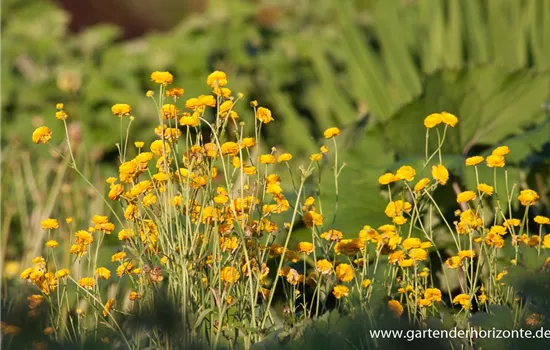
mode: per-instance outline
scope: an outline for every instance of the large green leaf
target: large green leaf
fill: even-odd
[[[445,150],[461,153],[467,151],[476,144],[483,145],[493,144],[513,135],[521,134],[524,127],[540,125],[544,120],[543,106],[550,81],[548,73],[538,73],[526,71],[505,75],[500,74],[499,70],[492,67],[478,67],[455,72],[441,72],[426,79],[424,95],[399,110],[391,120],[378,126],[376,131],[384,134],[391,145],[401,156],[424,153],[424,141],[425,129],[422,121],[428,114],[445,110],[459,116],[458,131],[448,128]],[[434,130],[430,130],[432,142],[437,139]],[[539,138],[544,139],[544,133],[540,132]],[[539,147],[545,141],[540,139]]]

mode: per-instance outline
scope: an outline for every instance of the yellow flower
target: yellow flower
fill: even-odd
[[[33,258],[31,261],[32,263],[37,264],[43,264],[45,263],[45,259],[41,256],[40,256]]]
[[[157,202],[157,198],[153,193],[149,193],[143,197],[142,202],[146,207],[154,204]]]
[[[432,301],[428,299],[424,298],[422,298],[418,300],[418,302],[419,306],[423,307],[427,307],[432,305]]]
[[[160,84],[165,85],[171,84],[173,81],[173,75],[170,73],[166,71],[160,72],[162,71],[156,71],[151,74],[151,80],[156,83]]]
[[[240,149],[238,144],[234,142],[226,142],[221,145],[221,151],[223,155],[231,155],[233,156],[240,152],[239,151]]]
[[[340,134],[340,129],[335,127],[333,127],[326,129],[324,132],[324,137],[327,139],[329,139]]]
[[[483,294],[479,296],[479,303],[481,304],[485,304],[487,300],[487,298],[488,298],[486,294]]]
[[[225,98],[230,98],[232,93],[231,89],[225,88],[214,87],[213,90],[214,94],[215,94],[218,96],[222,96]],[[236,113],[234,111],[230,113],[232,114]],[[239,96],[238,94],[237,98]]]
[[[253,147],[256,145],[256,141],[255,138],[251,137],[246,137],[242,139],[241,143],[241,147],[244,148],[248,148]]]
[[[162,115],[164,119],[172,119],[176,117],[179,112],[179,109],[173,104],[164,104],[161,109]]]
[[[385,214],[389,217],[392,218],[398,216],[402,216],[403,212],[408,213],[412,209],[412,205],[409,203],[402,200],[396,200],[398,201],[393,201],[388,204],[385,210]]]
[[[435,288],[427,288],[424,293],[424,298],[429,300],[438,302],[441,301],[442,295],[441,291],[439,289]]]
[[[550,234],[546,234],[544,237],[542,245],[545,248],[550,248]]]
[[[115,299],[111,298],[110,298],[105,305],[104,309],[102,313],[104,317],[107,317],[110,313],[113,308],[115,303]]]
[[[503,271],[497,275],[497,281],[499,281],[505,276],[508,274],[508,271],[505,270]]]
[[[408,220],[404,217],[400,215],[392,218],[392,222],[397,225],[404,225],[407,221]]]
[[[179,97],[184,94],[184,89],[180,87],[175,87],[170,89],[169,88],[166,92],[166,95],[170,97]]]
[[[44,229],[55,229],[59,228],[59,224],[57,220],[55,219],[49,218],[42,221],[41,222],[41,228]]]
[[[113,114],[120,117],[123,116],[127,116],[131,114],[132,110],[131,106],[127,104],[114,104],[111,109]]]
[[[395,234],[396,229],[394,225],[390,225],[386,224],[387,225],[383,225],[379,227],[378,226],[378,230],[385,233],[393,233]]]
[[[256,174],[256,168],[253,166],[244,166],[243,168],[243,172],[248,175],[251,175]]]
[[[343,297],[347,297],[349,294],[349,288],[346,286],[340,285],[336,285],[334,288],[332,293],[335,297],[335,298],[339,299]]]
[[[365,242],[358,238],[353,239],[345,239],[340,241],[334,246],[334,250],[337,255],[344,254],[351,256],[355,255],[364,250],[365,246]]]
[[[453,303],[462,305],[463,308],[466,309],[470,308],[470,296],[467,294],[462,293],[462,294],[457,295],[453,300]]]
[[[324,145],[320,147],[320,152],[323,154],[325,154],[329,152],[329,150],[327,146],[325,145]]]
[[[192,110],[197,111],[200,106],[201,108],[201,104],[199,102],[198,98],[189,98],[185,103],[185,107]]]
[[[110,270],[104,267],[100,267],[95,270],[95,274],[96,274],[98,278],[101,278],[106,280],[110,278],[111,274]]]
[[[500,146],[498,147],[492,151],[492,155],[497,156],[504,156],[510,153],[510,150],[508,146]]]
[[[55,240],[48,240],[45,244],[47,247],[54,248],[58,246],[60,244]]]
[[[202,106],[216,107],[216,100],[214,96],[210,95],[200,95],[198,98],[198,104]]]
[[[396,177],[400,180],[413,181],[416,174],[416,173],[415,169],[410,166],[406,165],[405,166],[401,166],[397,171],[396,173]]]
[[[224,117],[226,116],[228,111],[232,110],[232,109],[234,105],[233,101],[227,100],[229,101],[225,101],[219,105],[219,112],[220,116]]]
[[[340,241],[343,237],[343,233],[337,230],[331,229],[330,231],[324,232],[320,235],[320,237],[328,241],[336,241],[336,242]]]
[[[439,113],[435,113],[431,114],[424,119],[424,126],[427,128],[432,128],[436,126],[442,122],[443,120],[443,118],[441,114]]]
[[[266,124],[274,120],[271,112],[269,109],[263,107],[259,107],[256,112],[256,118],[261,122],[265,124]]]
[[[481,156],[472,156],[474,157],[470,157],[465,160],[465,165],[468,166],[475,166],[483,162],[484,158]]]
[[[137,292],[133,291],[129,294],[129,300],[131,301],[135,301],[139,299],[140,299],[140,295]]]
[[[117,267],[116,272],[117,276],[121,277],[122,276],[129,273],[134,269],[134,265],[132,262],[126,261]]]
[[[462,265],[462,258],[458,256],[455,256],[448,258],[445,263],[448,268],[455,269]]]
[[[449,178],[449,173],[447,169],[441,164],[440,164],[436,166],[432,166],[432,177],[438,182],[442,185],[446,184]]]
[[[70,271],[67,269],[62,269],[58,270],[55,274],[55,277],[60,278],[62,278],[68,275],[69,275]]]
[[[395,315],[400,316],[403,312],[403,307],[399,301],[395,300],[390,300],[388,303],[388,307],[390,311],[394,313]]]
[[[420,192],[429,184],[430,180],[429,178],[423,178],[416,183],[414,187],[414,191],[418,193]]]
[[[402,259],[398,261],[398,265],[401,267],[405,268],[413,266],[414,262],[414,260],[412,259]]]
[[[402,242],[403,249],[409,250],[415,248],[420,248],[421,246],[421,241],[419,238],[411,237],[406,239]]]
[[[68,118],[68,114],[64,111],[62,110],[55,112],[55,117],[60,120],[66,120]]]
[[[476,196],[475,192],[471,191],[464,191],[460,193],[459,193],[457,197],[457,203],[465,203],[472,200],[476,198]]]
[[[76,243],[79,244],[84,244],[89,245],[93,243],[94,241],[92,234],[87,231],[83,230],[80,230],[75,233],[76,239]]]
[[[458,118],[454,115],[450,113],[446,112],[441,112],[442,121],[447,125],[453,127],[458,123]]]
[[[306,199],[304,203],[305,206],[312,206],[315,202],[315,198],[313,197],[310,197],[306,198]]]
[[[487,166],[492,168],[495,167],[504,167],[505,165],[505,161],[503,156],[497,155],[491,155],[486,158],[486,160]]]
[[[153,141],[150,147],[152,153],[156,155],[157,156],[162,156],[165,152],[167,155],[170,154],[171,148],[168,142],[164,142],[161,140],[157,140]],[[164,149],[163,147],[164,144]]]
[[[484,193],[488,195],[492,195],[494,191],[494,190],[493,186],[487,185],[489,184],[482,183],[478,185],[477,188],[479,191]]]
[[[299,242],[298,245],[298,252],[307,254],[308,255],[314,251],[314,246],[312,243],[308,242]]]
[[[409,256],[415,261],[423,261],[427,259],[427,251],[421,248],[414,248],[409,251]]]
[[[458,252],[458,256],[461,258],[474,258],[476,254],[475,253],[473,250],[462,250]]]
[[[303,278],[304,276],[300,274],[294,269],[289,269],[289,270],[286,274],[286,278],[288,282],[292,285],[295,285],[303,281]]]
[[[512,226],[519,226],[521,225],[521,221],[519,219],[513,218],[512,219],[508,219],[503,223],[504,227],[510,228]]]
[[[527,236],[529,235],[523,234],[521,237],[521,241],[525,244],[531,247],[538,246],[540,242],[540,237],[537,235]]]
[[[62,103],[57,103],[56,105],[56,109],[61,110],[64,108],[64,104]]]
[[[124,259],[127,255],[126,252],[122,251],[120,252],[118,252],[112,255],[111,260],[113,262],[120,261]]]
[[[48,142],[51,138],[52,132],[49,128],[45,126],[41,126],[36,129],[35,130],[32,135],[32,139],[34,143],[39,144],[44,144]]]
[[[320,153],[317,153],[310,155],[310,160],[313,161],[320,161],[322,158],[322,154]]]
[[[324,220],[322,215],[321,214],[314,211],[307,211],[303,216],[303,220],[307,227],[319,226],[323,224]]]
[[[135,142],[134,143],[135,147],[139,148],[143,148],[145,143],[142,141],[137,141]]]
[[[95,286],[95,281],[93,277],[84,277],[80,279],[79,280],[79,285],[84,288],[91,289]]]
[[[284,153],[280,155],[277,160],[279,163],[284,162],[286,162],[292,159],[292,155],[289,153]]]
[[[522,190],[519,195],[518,198],[522,205],[525,206],[534,205],[539,198],[539,197],[538,193],[532,190],[528,189],[526,190]]]
[[[535,222],[541,225],[544,224],[550,224],[550,218],[544,216],[536,215],[534,219]]]
[[[316,263],[316,268],[321,274],[326,275],[330,274],[332,270],[333,266],[332,263],[325,259],[321,259],[323,260],[318,260]]]
[[[220,279],[225,282],[232,284],[236,283],[240,277],[240,272],[239,274],[238,270],[234,267],[227,266],[222,269],[220,276]]]
[[[384,175],[380,176],[378,180],[379,184],[383,185],[387,185],[398,180],[397,176],[396,176],[392,173],[385,173]]]
[[[348,282],[354,279],[354,270],[352,266],[348,264],[342,263],[337,266],[335,270],[335,274],[338,279],[343,282]]]
[[[81,257],[85,255],[87,251],[87,246],[83,244],[75,244],[70,246],[70,253],[73,254],[78,254],[79,257]]]
[[[275,162],[276,161],[274,156],[270,154],[264,154],[259,156],[259,162],[262,164],[274,164]]]
[[[505,242],[501,235],[499,235],[491,232],[487,234],[485,238],[485,244],[490,245],[488,246],[493,246],[497,248],[501,248],[503,247]]]
[[[183,113],[182,117],[179,120],[179,124],[183,126],[190,126],[194,127],[198,126],[200,122],[200,118],[198,112],[194,112],[191,114],[187,113]]]
[[[371,281],[370,279],[366,279],[362,281],[362,286],[363,288],[367,288],[371,285]]]
[[[431,242],[427,241],[426,242],[422,242],[420,248],[427,249],[428,249],[434,245]]]
[[[207,80],[207,85],[208,85],[213,88],[220,87],[227,85],[228,82],[226,73],[222,71],[215,71],[208,75]]]
[[[470,209],[465,211],[460,214],[460,218],[461,222],[462,222],[471,228],[474,229],[483,225],[483,221],[482,220],[476,212]]]
[[[22,279],[29,279],[31,274],[34,270],[33,268],[28,268],[21,272],[20,277]]]

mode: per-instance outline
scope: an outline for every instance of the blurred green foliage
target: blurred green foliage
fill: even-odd
[[[228,71],[232,88],[260,101],[273,109],[279,122],[272,132],[272,142],[282,142],[293,151],[311,151],[316,148],[315,137],[327,127],[352,125],[370,112],[372,124],[398,135],[402,132],[395,124],[405,128],[428,112],[445,108],[473,122],[461,123],[460,146],[476,135],[475,143],[494,144],[524,127],[542,123],[542,104],[548,95],[548,75],[550,51],[550,4],[543,0],[519,2],[513,0],[468,2],[430,1],[321,1],[299,6],[292,1],[251,3],[212,1],[204,14],[188,18],[170,32],[154,34],[128,42],[118,42],[119,32],[111,26],[97,26],[77,35],[67,31],[68,15],[52,4],[40,1],[21,2],[9,0],[3,2],[2,112],[6,115],[4,136],[15,135],[28,139],[28,120],[37,115],[50,121],[56,101],[66,101],[73,120],[80,121],[88,143],[111,149],[117,137],[104,131],[112,128],[111,105],[118,102],[131,102],[142,127],[154,124],[153,105],[141,96],[149,88],[148,77],[151,70],[164,69],[174,72],[177,84],[186,87],[188,97],[207,92],[203,77],[215,68]],[[421,136],[409,131],[409,137],[395,147],[396,151],[415,151],[408,146]]]
[[[513,0],[491,1],[339,1],[325,0],[301,4],[290,1],[231,2],[211,0],[205,13],[187,18],[168,33],[155,33],[130,41],[120,41],[117,29],[110,26],[97,26],[77,34],[67,31],[68,15],[50,3],[39,1],[21,2],[9,0],[2,2],[3,40],[2,81],[3,143],[19,140],[23,145],[30,145],[30,125],[48,124],[60,140],[63,130],[53,117],[55,102],[65,102],[71,123],[77,124],[87,151],[97,158],[111,160],[117,155],[114,143],[119,141],[118,122],[109,110],[114,103],[128,103],[133,106],[136,122],[133,133],[137,139],[151,140],[156,119],[154,105],[142,95],[152,86],[148,78],[152,70],[169,70],[176,76],[175,84],[185,87],[187,98],[208,92],[204,77],[214,69],[225,70],[230,78],[230,88],[272,109],[277,122],[264,130],[269,144],[299,155],[317,151],[323,129],[335,125],[344,128],[340,158],[348,164],[341,177],[339,213],[335,225],[350,235],[355,235],[364,224],[376,225],[385,223],[381,214],[386,202],[379,194],[377,176],[404,163],[415,166],[421,177],[431,166],[422,169],[425,133],[421,120],[430,113],[446,110],[459,116],[461,122],[448,135],[444,153],[469,155],[484,152],[494,145],[506,143],[512,148],[510,178],[524,187],[531,186],[543,194],[548,190],[550,127],[548,111],[550,55],[550,3],[543,0],[520,2]],[[448,164],[458,185],[471,189],[475,179],[464,169],[462,156],[448,156]],[[326,185],[322,195],[329,218],[336,198],[332,186]],[[445,195],[450,213],[456,208],[451,191]],[[324,181],[331,181],[329,163]],[[245,121],[251,112],[240,113]],[[481,174],[483,181],[493,174]]]

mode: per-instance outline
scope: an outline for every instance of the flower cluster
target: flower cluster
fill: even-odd
[[[388,301],[383,310],[399,316],[406,313],[414,321],[438,314],[437,303],[459,306],[467,314],[474,304],[504,303],[502,288],[507,270],[495,264],[498,251],[509,244],[517,250],[522,245],[541,251],[550,247],[550,234],[542,238],[542,225],[550,224],[550,218],[538,216],[533,219],[541,228],[538,236],[526,230],[527,208],[536,205],[539,196],[534,190],[523,189],[516,198],[526,209],[525,219],[512,218],[499,202],[491,218],[483,211],[491,200],[499,200],[497,184],[479,182],[478,167],[484,163],[495,172],[505,170],[505,157],[511,150],[505,146],[498,147],[487,157],[475,156],[465,159],[465,165],[472,168],[478,180],[475,187],[456,191],[456,221],[448,222],[434,198],[434,191],[450,182],[450,172],[442,162],[441,145],[430,155],[427,150],[423,168],[404,165],[379,177],[378,181],[388,196],[383,225],[372,227],[366,223],[358,232],[343,232],[326,220],[321,199],[312,187],[314,175],[327,163],[333,167],[336,190],[343,165],[338,162],[338,136],[342,133],[336,126],[326,129],[318,153],[295,158],[292,154],[264,146],[261,141],[261,127],[276,121],[276,114],[254,101],[250,102],[255,118],[242,117],[237,111],[244,95],[231,92],[226,72],[215,71],[206,78],[205,94],[183,100],[185,90],[180,87],[167,87],[175,82],[171,73],[158,71],[151,74],[151,81],[158,84],[158,96],[150,90],[145,94],[157,108],[157,125],[152,132],[154,140],[148,143],[138,140],[129,143],[132,121],[140,115],[125,103],[112,105],[112,114],[128,125],[119,148],[118,173],[106,179],[108,190],[105,200],[111,212],[94,215],[82,230],[63,226],[54,218],[43,219],[41,226],[48,234],[46,258],[38,257],[20,275],[41,291],[29,300],[32,311],[55,291],[61,300],[67,297],[69,282],[83,298],[72,315],[91,328],[107,324],[120,334],[125,346],[132,347],[139,342],[139,335],[124,333],[116,321],[148,305],[165,289],[184,313],[201,314],[191,332],[205,335],[215,347],[220,337],[238,336],[243,324],[250,330],[247,342],[261,341],[265,329],[273,325],[272,308],[276,292],[284,293],[284,317],[291,324],[300,318],[318,316],[328,310],[331,298],[337,301],[336,307],[349,311],[359,308],[369,311],[374,286],[380,287]],[[460,120],[450,112],[430,114],[424,121],[428,134],[435,127],[455,127]],[[455,243],[443,259],[434,227],[439,229],[435,218],[444,224],[446,240]],[[44,126],[33,131],[32,139],[37,144],[52,142],[52,131]],[[464,278],[460,282],[461,293],[453,296],[447,274],[459,271]],[[432,259],[439,259],[444,269],[444,283],[437,283],[431,265]],[[69,256],[74,263],[71,269],[57,269],[58,256]],[[66,126],[68,114],[60,103],[56,115]],[[59,312],[68,306],[51,298],[52,310]],[[114,250],[103,242],[112,234],[119,244]],[[305,233],[298,242],[293,234],[300,225]],[[70,244],[64,244],[63,230],[70,231]],[[490,261],[490,269],[482,266],[482,261]],[[62,326],[52,321],[53,330]],[[477,280],[487,287],[477,288]],[[117,284],[116,292],[107,292]]]

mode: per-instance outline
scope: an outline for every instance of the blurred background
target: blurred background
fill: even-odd
[[[459,125],[447,135],[445,164],[451,169],[453,186],[440,190],[441,201],[447,201],[450,216],[456,207],[453,190],[475,187],[475,176],[463,168],[463,157],[488,152],[496,145],[506,144],[513,150],[508,158],[509,180],[541,193],[541,215],[548,215],[548,189],[550,185],[550,1],[484,0],[469,1],[419,0],[208,0],[117,0],[73,1],[3,0],[1,4],[2,36],[1,89],[2,129],[2,259],[5,273],[13,275],[18,259],[34,254],[41,218],[71,216],[85,224],[93,214],[106,213],[101,202],[86,185],[74,187],[75,175],[47,148],[31,144],[31,131],[44,123],[53,130],[56,142],[62,142],[63,125],[54,118],[56,102],[63,102],[69,115],[70,131],[86,174],[100,190],[105,187],[101,177],[114,175],[119,137],[110,108],[114,103],[130,103],[136,118],[134,140],[152,141],[156,117],[154,107],[144,95],[152,86],[148,75],[155,70],[167,70],[175,75],[174,85],[185,87],[185,99],[207,92],[206,77],[212,70],[223,70],[229,75],[229,88],[271,109],[276,121],[265,130],[267,143],[293,153],[297,159],[318,150],[325,127],[337,126],[343,129],[342,158],[348,165],[341,175],[339,214],[336,225],[352,237],[366,224],[376,226],[388,221],[381,213],[387,201],[381,197],[377,176],[406,162],[420,170],[424,156],[425,130],[421,120],[432,112],[448,111],[460,117]],[[335,196],[328,179],[324,208],[331,208]],[[492,171],[485,169],[480,174],[483,182],[492,179]],[[243,117],[252,115],[245,102],[238,111]]]

